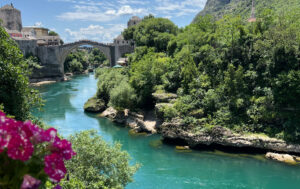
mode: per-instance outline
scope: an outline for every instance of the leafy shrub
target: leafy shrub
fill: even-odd
[[[119,85],[113,88],[110,92],[110,96],[109,105],[114,107],[115,108],[120,109],[133,108],[135,107],[137,102],[137,98],[134,90],[129,84],[129,83],[123,80]]]
[[[96,77],[100,78],[99,79],[98,84],[97,94],[97,98],[101,98],[107,103],[109,102],[110,98],[110,92],[121,83],[124,82],[128,82],[128,77],[124,72],[123,74],[124,69],[106,68],[101,68],[96,70]]]
[[[132,182],[132,178],[133,174],[138,170],[139,165],[130,166],[129,161],[129,156],[127,152],[121,151],[121,145],[117,143],[113,146],[108,145],[95,131],[84,131],[69,138],[72,143],[74,149],[78,154],[65,164],[69,172],[68,176],[69,180],[68,179],[62,180],[61,185],[65,188],[117,188],[123,188],[130,182]]]
[[[81,63],[75,59],[71,61],[69,65],[69,70],[73,73],[79,73],[83,71],[83,67]]]
[[[178,115],[178,113],[176,109],[174,107],[170,106],[164,106],[162,110],[163,111],[164,119],[166,120],[170,120]]]

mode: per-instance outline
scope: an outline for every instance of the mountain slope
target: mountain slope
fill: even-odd
[[[194,21],[196,21],[198,17],[203,16],[208,14],[212,15],[217,18],[217,19],[222,18],[223,15],[227,14],[231,14],[240,15],[243,17],[247,18],[251,15],[251,10],[252,0],[207,0],[205,8],[200,12],[197,15],[194,19]],[[256,12],[258,13],[267,8],[272,9],[276,12],[281,11],[287,10],[288,8],[292,8],[299,7],[300,9],[300,0],[256,0],[255,3]]]

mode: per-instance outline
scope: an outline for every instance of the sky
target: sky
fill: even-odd
[[[128,20],[133,16],[138,16],[141,18],[147,15],[152,14],[157,17],[163,17],[171,20],[180,27],[183,27],[191,23],[196,14],[204,8],[206,0],[0,0],[0,5],[1,7],[7,4],[13,3],[14,7],[20,10],[22,14],[22,18],[23,26],[39,26],[48,28],[58,33],[65,42],[71,42],[83,39],[88,39],[101,42],[112,42],[114,38],[120,34],[127,26]]]

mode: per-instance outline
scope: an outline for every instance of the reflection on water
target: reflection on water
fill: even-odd
[[[192,189],[205,188],[210,189],[215,188],[219,189],[227,188],[231,189],[238,188],[288,189],[299,188],[300,182],[300,168],[266,160],[260,155],[256,156],[241,154],[229,154],[217,151],[215,152],[203,152],[193,151],[185,152],[180,150],[176,150],[174,146],[170,146],[162,144],[158,135],[149,136],[145,135],[129,135],[129,129],[113,123],[106,119],[100,118],[93,114],[84,113],[83,108],[85,101],[96,93],[96,81],[93,75],[87,76],[78,76],[68,82],[57,83],[39,87],[46,102],[43,112],[34,111],[35,115],[43,119],[47,124],[57,127],[62,135],[67,136],[73,133],[83,130],[96,129],[103,138],[110,143],[119,142],[123,145],[123,149],[128,151],[132,158],[132,162],[138,162],[142,164],[141,168],[134,177],[135,182],[128,185],[126,188],[131,189],[163,189],[167,188],[174,189]]]

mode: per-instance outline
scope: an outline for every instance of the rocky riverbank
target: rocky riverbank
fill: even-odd
[[[195,149],[203,149],[214,148],[229,151],[237,152],[258,153],[276,152],[281,153],[285,153],[297,155],[300,155],[300,144],[290,144],[284,141],[279,139],[271,138],[265,136],[253,135],[245,135],[237,134],[232,132],[228,129],[223,127],[215,127],[208,131],[200,131],[190,132],[186,131],[185,126],[182,121],[177,119],[171,122],[167,122],[163,123],[160,130],[163,138],[165,142],[173,143],[179,145],[187,145]]]
[[[106,107],[105,103],[103,100],[93,97],[86,102],[84,106],[84,110],[87,112],[96,113],[101,113],[97,116],[107,118],[114,122],[121,124],[123,124],[129,127],[134,131],[138,133],[145,132],[150,134],[154,134],[157,133],[157,126],[161,124],[161,123],[156,117],[154,113],[154,111],[143,112],[139,112],[139,113],[131,111],[127,109],[121,111],[117,110],[112,107]]]
[[[99,117],[104,117],[108,118],[114,122],[126,125],[133,129],[136,133],[143,132],[153,134],[157,133],[157,127],[160,123],[155,117],[153,112],[143,112],[139,113],[130,111],[131,110],[126,109],[122,111],[118,111],[111,107],[110,107],[100,114],[99,113]]]
[[[296,156],[291,155],[300,155],[300,144],[291,144],[282,140],[254,134],[247,135],[237,134],[226,128],[217,126],[207,130],[194,131],[194,130],[185,125],[181,119],[174,119],[169,122],[164,122],[160,121],[161,116],[157,115],[160,111],[160,104],[164,104],[172,105],[172,101],[177,97],[174,95],[155,95],[157,102],[155,109],[155,111],[147,112],[133,112],[127,109],[122,111],[119,111],[111,107],[106,108],[102,101],[97,108],[95,99],[90,99],[85,106],[85,110],[91,112],[100,112],[99,117],[106,117],[114,122],[126,125],[133,129],[136,132],[146,132],[151,134],[160,133],[164,142],[179,146],[184,146],[185,149],[209,150],[216,149],[235,153],[239,152],[246,153],[253,153],[266,154],[266,158],[282,162],[293,164],[298,164],[300,159]],[[274,152],[279,153],[283,153],[285,154],[271,155]]]

